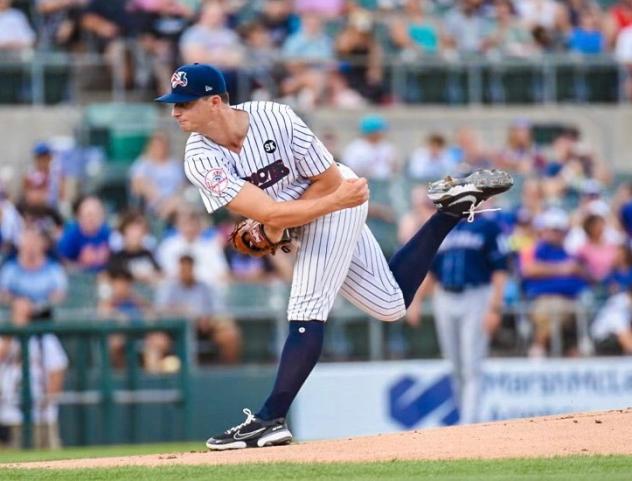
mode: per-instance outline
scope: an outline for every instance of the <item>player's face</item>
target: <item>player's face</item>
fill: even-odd
[[[210,97],[204,97],[190,102],[174,104],[172,110],[172,117],[174,117],[183,131],[188,132],[193,132],[200,131],[203,126],[205,126],[213,115],[213,106],[218,102],[213,102],[214,97],[220,102],[218,95]]]

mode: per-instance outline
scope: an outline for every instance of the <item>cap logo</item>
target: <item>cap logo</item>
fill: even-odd
[[[175,71],[171,78],[171,85],[172,89],[174,89],[178,86],[186,87],[188,83],[187,77],[186,76],[186,72],[182,71]]]
[[[205,86],[205,91],[208,92],[213,90],[213,87],[206,85]]]

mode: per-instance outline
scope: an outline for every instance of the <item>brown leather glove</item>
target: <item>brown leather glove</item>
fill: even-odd
[[[288,253],[292,251],[293,232],[289,229],[285,229],[281,240],[277,242],[272,242],[265,233],[263,224],[253,219],[245,219],[236,224],[230,235],[230,240],[234,249],[237,251],[247,255],[258,257],[264,256],[268,254],[274,255],[279,248],[284,252]]]

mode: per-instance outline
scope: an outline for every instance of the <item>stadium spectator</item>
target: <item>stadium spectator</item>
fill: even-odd
[[[62,50],[75,49],[80,42],[81,38],[81,29],[80,29],[81,17],[84,7],[88,4],[88,0],[35,0],[37,12],[40,16],[40,25],[38,29],[38,45],[44,50]]]
[[[22,11],[11,7],[13,0],[0,0],[0,52],[19,55],[27,53],[31,51],[36,39],[35,33],[31,27],[27,18]]]
[[[223,251],[223,240],[216,229],[203,230],[201,214],[189,209],[183,209],[178,212],[176,225],[177,229],[176,233],[163,239],[157,249],[157,259],[166,276],[172,278],[178,276],[179,260],[182,255],[190,255],[195,261],[195,277],[218,291],[218,296],[222,294],[221,290],[226,286],[229,279],[229,269]]]
[[[322,18],[315,12],[306,12],[301,15],[301,25],[300,30],[287,37],[282,47],[282,54],[286,60],[302,63],[319,63],[328,62],[332,60],[334,56],[333,41],[324,31]]]
[[[311,13],[316,13],[328,19],[336,19],[343,11],[345,0],[294,0],[294,8],[297,13],[300,14],[308,12]]]
[[[125,322],[136,323],[155,317],[150,302],[139,295],[134,291],[133,284],[134,280],[132,274],[125,269],[108,272],[108,277],[110,288],[108,295],[102,297],[97,308],[100,316],[105,319],[114,319]],[[163,362],[170,348],[171,342],[167,334],[162,332],[151,332],[144,337],[145,344],[143,350],[143,365],[148,372],[160,372],[164,370]],[[118,368],[122,367],[125,363],[125,337],[121,335],[111,335],[109,341],[113,365]]]
[[[620,0],[608,10],[605,22],[605,30],[608,44],[611,48],[615,46],[623,30],[631,26],[632,26],[632,0]]]
[[[179,38],[194,16],[194,12],[179,0],[132,0],[130,7],[131,14],[138,17],[138,42],[142,55],[138,55],[137,75],[139,87],[148,88],[153,80],[158,92],[168,91],[170,87],[170,77],[174,67],[177,54],[177,45]]]
[[[438,24],[436,20],[426,14],[424,3],[418,0],[406,0],[403,11],[400,15],[398,15],[390,21],[389,31],[390,39],[393,44],[400,52],[400,56],[405,59],[414,58],[418,56],[427,54],[432,55],[439,53],[440,45],[439,41]]]
[[[180,39],[180,53],[185,63],[198,63],[211,64],[221,70],[225,77],[229,94],[231,99],[237,100],[237,70],[242,66],[245,55],[245,48],[238,34],[227,26],[226,12],[222,2],[215,0],[209,0],[202,5],[199,21],[186,30]]]
[[[145,245],[148,233],[148,227],[146,219],[142,215],[135,213],[129,213],[123,217],[119,228],[122,238],[122,248],[112,253],[107,266],[107,272],[120,271],[127,271],[131,273],[134,281],[150,285],[155,285],[162,279],[161,270],[152,252]]]
[[[507,132],[507,136],[506,145],[499,153],[496,161],[497,167],[521,174],[527,175],[541,172],[545,168],[546,162],[542,152],[538,149],[533,140],[530,122],[524,119],[515,119],[510,125]]]
[[[489,36],[486,39],[490,49],[505,57],[524,58],[532,57],[538,53],[538,49],[531,34],[519,17],[517,17],[513,4],[510,0],[496,0],[494,3],[494,17]]]
[[[591,326],[591,336],[594,341],[596,354],[601,355],[619,355],[624,354],[628,355],[632,354],[632,289],[629,288],[624,291],[610,297],[605,304],[600,310]]]
[[[35,227],[46,236],[49,251],[55,252],[57,242],[61,236],[64,220],[60,212],[56,208],[49,204],[49,187],[47,177],[40,172],[36,171],[27,175],[24,181],[23,197],[17,204],[18,211],[22,217],[25,226]]]
[[[105,220],[104,208],[100,200],[93,196],[88,196],[76,202],[76,221],[70,222],[65,226],[57,246],[59,254],[67,266],[73,269],[90,272],[99,272],[104,269],[108,261],[110,254],[109,239],[111,231]]]
[[[342,63],[344,67],[344,73],[348,83],[362,95],[373,103],[382,102],[384,93],[383,80],[383,50],[375,35],[375,26],[371,13],[359,7],[355,3],[351,3],[350,11],[343,29],[335,39],[335,48],[337,57]]]
[[[284,73],[282,68],[279,64],[280,53],[278,48],[273,45],[271,37],[261,21],[255,20],[240,25],[240,31],[245,43],[245,57],[244,64],[248,66],[248,71],[254,90],[252,96],[253,100],[269,100],[277,95],[278,86]]]
[[[469,172],[475,169],[493,167],[492,161],[494,157],[489,149],[484,146],[479,133],[474,129],[468,126],[459,128],[456,134],[456,143],[449,148],[451,156],[454,158],[458,169],[462,172]]]
[[[542,213],[535,219],[536,227],[539,231],[537,243],[530,249],[522,250],[520,257],[520,274],[525,297],[531,304],[530,309],[535,330],[529,355],[533,357],[543,357],[546,353],[551,334],[551,326],[554,322],[567,330],[572,327],[575,309],[575,299],[586,286],[584,270],[578,261],[570,256],[564,248],[564,238],[569,227],[568,215],[560,209],[552,208]],[[572,347],[566,351],[572,353]]]
[[[135,80],[134,66],[130,50],[135,44],[130,41],[136,37],[138,27],[137,22],[138,18],[130,13],[128,9],[131,5],[131,0],[90,0],[82,17],[81,24],[84,31],[90,35],[89,42],[90,48],[104,54],[112,75],[118,85],[124,88],[133,88]]]
[[[38,336],[34,336],[29,339],[30,388],[33,405],[31,417],[33,423],[32,440],[34,449],[59,449],[61,445],[58,423],[58,398],[63,389],[64,377],[69,364],[67,356],[58,338],[51,333]],[[18,450],[22,448],[22,433],[23,413],[20,406],[22,382],[22,362],[20,344],[17,339],[0,338],[0,425],[8,428],[8,440],[6,447]]]
[[[241,354],[241,333],[234,320],[222,314],[221,300],[207,284],[198,280],[195,275],[195,262],[192,256],[184,255],[179,258],[177,276],[167,279],[160,287],[157,292],[155,306],[156,310],[163,316],[182,316],[195,322],[196,330],[199,338],[208,338],[217,346],[219,362],[231,364],[239,361]]]
[[[419,180],[428,180],[442,177],[448,174],[453,173],[456,167],[456,163],[447,147],[446,140],[442,134],[436,133],[430,133],[426,139],[426,145],[415,148],[412,152],[408,164],[408,174],[411,178]]]
[[[597,12],[588,10],[581,13],[580,18],[580,25],[572,29],[568,41],[569,50],[575,52],[583,54],[599,54],[604,52],[606,47],[606,40],[600,24],[600,20]]]
[[[16,258],[7,261],[0,270],[0,295],[2,302],[10,306],[12,321],[20,325],[24,325],[33,320],[41,320],[52,319],[54,306],[60,303],[65,296],[67,285],[67,278],[60,264],[46,256],[46,238],[36,228],[25,228],[21,235]]]
[[[23,189],[27,189],[27,182],[32,182],[36,184],[44,183],[47,195],[47,204],[57,207],[64,198],[64,178],[61,166],[50,145],[46,142],[37,142],[32,151],[33,157],[33,165],[28,171],[23,181]]]
[[[181,162],[172,157],[169,139],[164,132],[156,131],[148,142],[144,151],[130,168],[131,186],[131,193],[139,198],[142,206],[146,207],[149,212],[158,216],[163,219],[167,219],[175,213],[181,202],[180,195],[185,185]]]
[[[285,99],[283,100],[300,108],[306,110],[315,106],[323,95],[327,82],[327,73],[325,68],[333,59],[333,43],[329,36],[324,33],[322,19],[315,13],[304,13],[301,18],[301,29],[287,38],[282,46],[282,55],[285,61],[286,76],[281,83],[281,91],[284,97],[293,96],[295,100]]]
[[[300,20],[298,16],[293,10],[292,3],[288,0],[266,0],[262,5],[262,9],[256,19],[262,23],[269,34],[272,41],[273,45],[279,48],[283,45],[287,37],[299,30]]]
[[[342,154],[342,163],[352,168],[357,175],[370,179],[383,180],[391,179],[398,169],[398,155],[394,145],[386,139],[388,124],[382,116],[375,114],[370,114],[361,118],[359,125],[360,136],[347,145]]]
[[[541,28],[548,32],[558,35],[558,30],[562,27],[565,16],[564,10],[559,3],[553,0],[517,0],[515,4],[517,12],[522,20],[532,32],[535,28]]]
[[[617,255],[617,244],[608,241],[605,235],[606,221],[601,215],[591,214],[584,219],[582,227],[586,234],[586,242],[579,249],[577,253],[578,260],[583,263],[586,268],[590,280],[594,282],[601,282],[612,273]]]
[[[464,54],[466,55],[471,54],[484,53],[491,44],[489,42],[489,35],[491,27],[491,21],[484,15],[481,0],[459,0],[457,4],[452,8],[448,12],[443,19],[443,37],[442,42],[449,55],[456,53]]]
[[[19,212],[14,205],[8,198],[4,190],[0,185],[0,261],[4,255],[14,251],[17,247],[23,227],[23,221]]]

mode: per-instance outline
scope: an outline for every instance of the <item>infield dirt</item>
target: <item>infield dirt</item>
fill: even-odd
[[[52,468],[58,469],[75,468],[134,466],[194,465],[206,464],[211,465],[244,463],[283,462],[311,463],[316,462],[352,462],[406,460],[489,459],[506,458],[527,458],[578,455],[607,455],[611,454],[632,455],[632,408],[614,411],[571,414],[453,427],[429,429],[383,435],[301,443],[279,447],[240,450],[227,452],[206,452],[170,453],[154,455],[51,461],[3,465],[7,467]]]

